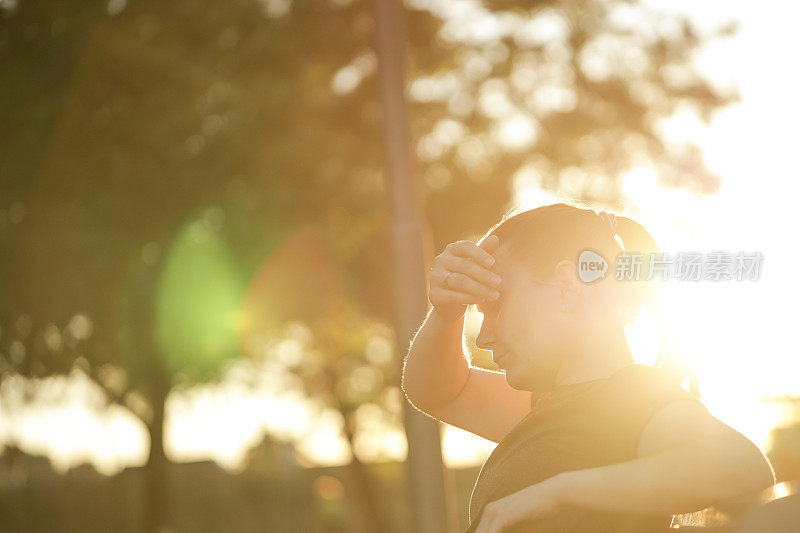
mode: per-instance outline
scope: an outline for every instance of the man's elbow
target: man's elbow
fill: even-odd
[[[774,485],[776,481],[773,468],[766,457],[757,448],[752,452],[748,463],[748,467],[742,469],[741,479],[740,483],[742,494],[747,495],[754,494]]]
[[[408,386],[408,384],[404,377],[401,381],[401,390],[404,396],[406,401],[407,401],[413,406],[419,410],[417,403],[415,394],[413,392],[413,388]]]
[[[404,367],[401,373],[400,387],[403,394],[406,400],[413,405],[415,405],[413,397],[413,387],[410,383],[408,377],[405,367]]]
[[[729,442],[728,453],[723,454],[727,459],[727,467],[723,470],[721,478],[716,486],[720,489],[719,499],[726,499],[743,497],[753,495],[768,488],[775,484],[775,477],[773,468],[764,454],[756,445],[741,434],[737,434],[734,440]]]
[[[411,374],[404,365],[401,375],[401,390],[406,400],[416,409],[426,414],[427,414],[426,406],[416,382]]]

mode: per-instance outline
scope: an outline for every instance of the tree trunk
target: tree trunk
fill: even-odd
[[[355,482],[355,489],[357,493],[357,499],[361,505],[363,518],[364,518],[366,530],[372,532],[386,532],[391,531],[384,522],[379,498],[373,482],[363,463],[356,456],[354,444],[354,434],[350,426],[349,421],[351,413],[347,412],[342,412],[345,419],[344,425],[345,433],[352,455],[352,460],[349,466]]]
[[[352,456],[352,461],[348,466],[353,478],[354,483],[355,497],[361,509],[361,514],[367,532],[386,532],[390,531],[384,523],[381,505],[371,478],[364,465],[356,456],[354,443],[355,437],[355,432],[351,422],[354,412],[354,408],[350,406],[338,395],[336,386],[339,381],[339,377],[335,369],[330,366],[325,366],[323,371],[327,381],[327,386],[333,400],[334,406],[341,414],[344,422],[343,428]]]
[[[148,460],[145,469],[144,495],[143,499],[144,507],[144,533],[161,533],[169,527],[169,510],[170,506],[168,484],[168,462],[164,450],[164,421],[165,403],[168,390],[164,380],[161,376],[154,385],[152,400],[153,416],[148,427],[151,442]]]

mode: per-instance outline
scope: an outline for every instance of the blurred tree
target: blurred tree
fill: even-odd
[[[288,293],[279,300],[288,307],[258,320],[305,318],[326,359],[297,367],[310,393],[343,412],[348,439],[356,439],[359,402],[371,402],[365,397],[353,398],[345,385],[377,363],[366,358],[364,329],[375,320],[390,324],[388,247],[372,12],[367,0],[100,1],[21,0],[0,5],[0,204],[0,291],[0,381],[18,373],[35,378],[82,368],[107,391],[109,400],[127,406],[145,422],[151,437],[148,498],[151,530],[165,521],[163,426],[164,401],[173,384],[213,379],[226,361],[242,352],[235,342],[244,318],[236,313],[255,272],[305,225],[318,228],[341,286],[329,311],[308,315],[321,301]],[[628,1],[471,2],[409,0],[407,14],[412,127],[420,163],[420,190],[437,246],[486,229],[509,203],[513,180],[554,190],[567,185],[585,199],[612,203],[619,198],[619,177],[632,165],[655,165],[666,182],[710,192],[716,185],[692,147],[667,145],[658,134],[657,121],[686,105],[705,117],[730,97],[717,94],[692,70],[690,58],[703,38],[681,17],[650,13]],[[339,311],[350,339],[338,339],[326,326]],[[396,375],[385,374],[368,396],[397,385]]]
[[[612,1],[594,0],[577,4],[566,0],[527,1],[505,0],[448,3],[429,0],[409,0],[410,6],[431,11],[444,20],[436,40],[437,49],[451,50],[446,68],[428,54],[432,44],[424,33],[414,33],[415,24],[409,25],[412,44],[412,80],[410,95],[416,105],[415,128],[428,217],[435,234],[437,248],[466,234],[481,233],[499,218],[498,211],[509,202],[511,183],[519,187],[538,187],[555,192],[562,187],[570,189],[578,198],[612,206],[622,201],[621,185],[624,172],[636,166],[653,167],[664,184],[691,189],[701,194],[715,192],[720,180],[706,169],[697,149],[687,142],[665,141],[659,130],[659,121],[684,108],[706,121],[715,109],[732,101],[736,95],[713,87],[698,73],[692,61],[694,52],[708,40],[731,33],[735,28],[727,26],[702,34],[682,15],[672,12],[659,12],[630,0]]]
[[[340,232],[313,225],[296,230],[268,255],[252,277],[242,307],[246,322],[241,333],[245,352],[254,358],[265,352],[285,365],[298,377],[307,397],[323,412],[331,410],[341,415],[341,430],[351,458],[349,464],[356,494],[356,503],[361,505],[364,531],[392,531],[397,527],[386,520],[386,506],[381,503],[374,483],[363,464],[363,457],[379,460],[388,456],[376,443],[381,441],[380,432],[400,428],[402,394],[399,388],[399,370],[394,356],[392,331],[389,326],[367,316],[357,302],[353,289],[354,281],[342,265],[347,246],[343,246]]]
[[[163,436],[164,400],[174,383],[215,378],[225,361],[242,352],[234,342],[241,317],[235,314],[247,279],[291,229],[312,220],[336,233],[340,256],[350,258],[373,228],[366,215],[381,216],[378,146],[360,154],[357,139],[320,133],[346,124],[349,112],[330,91],[328,78],[348,58],[354,44],[341,38],[355,16],[363,28],[353,39],[369,39],[364,10],[350,11],[318,3],[298,6],[291,18],[277,6],[248,0],[201,7],[192,2],[95,2],[78,5],[55,2],[22,2],[2,16],[2,98],[2,156],[3,197],[11,198],[2,242],[4,257],[15,258],[3,264],[3,378],[18,373],[36,378],[81,367],[107,391],[109,400],[126,405],[146,423],[151,440],[146,496],[150,510],[147,528],[155,531],[166,519]],[[353,183],[377,177],[377,186],[356,188],[335,181],[347,172],[354,172]],[[366,146],[376,143],[374,134],[360,132]],[[336,155],[347,154],[359,164],[341,163]]]

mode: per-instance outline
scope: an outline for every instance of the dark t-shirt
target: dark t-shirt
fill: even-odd
[[[607,378],[557,387],[545,396],[532,399],[532,411],[500,441],[481,469],[471,496],[469,510],[470,526],[466,533],[474,531],[484,508],[487,504],[563,472],[608,465],[636,459],[639,436],[650,419],[659,409],[676,400],[699,401],[695,396],[668,380],[658,368],[632,363]],[[505,531],[518,533],[541,532],[638,532],[667,531],[672,519],[671,515],[645,515],[601,512],[583,509],[569,508],[548,519],[522,522]]]

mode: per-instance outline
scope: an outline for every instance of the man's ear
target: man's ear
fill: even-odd
[[[582,287],[577,275],[577,269],[576,265],[573,261],[565,260],[561,260],[556,265],[554,271],[554,276],[555,284],[560,287],[561,301],[561,310],[565,312],[569,312],[573,310],[577,303]]]

